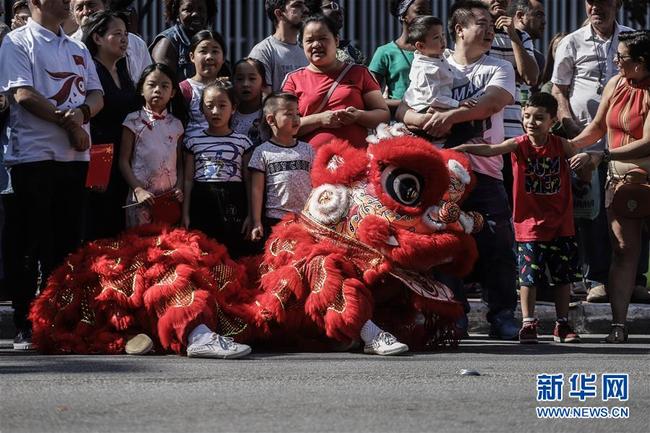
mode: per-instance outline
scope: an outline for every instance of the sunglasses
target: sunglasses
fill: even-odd
[[[620,63],[621,62],[627,59],[632,59],[632,56],[628,55],[623,55],[617,52],[615,55],[615,60]]]

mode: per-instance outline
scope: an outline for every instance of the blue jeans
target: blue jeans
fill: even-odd
[[[482,231],[475,235],[479,256],[470,279],[477,281],[481,284],[483,291],[483,296],[488,305],[488,321],[495,314],[503,310],[515,311],[517,303],[516,285],[517,277],[517,270],[514,249],[514,233],[511,218],[511,211],[503,181],[486,175],[476,173],[477,181],[476,186],[463,205],[463,210],[480,212],[485,217],[485,225]]]

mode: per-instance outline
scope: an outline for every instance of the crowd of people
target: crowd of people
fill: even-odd
[[[536,294],[553,291],[557,313],[555,342],[579,342],[579,337],[567,320],[571,294],[585,286],[589,302],[611,301],[613,320],[607,343],[627,341],[626,315],[630,302],[650,302],[646,279],[649,241],[644,223],[650,212],[642,197],[633,209],[620,204],[623,186],[635,185],[641,198],[650,171],[650,30],[634,31],[615,22],[621,0],[584,0],[588,21],[573,33],[556,35],[545,57],[533,45],[544,34],[545,12],[543,0],[456,0],[447,17],[433,17],[429,0],[389,0],[390,10],[402,25],[399,38],[377,48],[370,60],[350,41],[340,39],[345,14],[339,0],[265,0],[265,9],[275,31],[253,47],[248,56],[231,64],[227,59],[227,42],[214,28],[216,2],[208,0],[164,0],[168,28],[155,37],[150,47],[137,35],[137,18],[126,2],[102,0],[16,0],[10,26],[0,26],[0,102],[4,166],[2,173],[2,258],[4,286],[11,291],[16,329],[14,349],[31,349],[29,305],[50,273],[84,242],[116,236],[128,228],[158,222],[172,214],[173,223],[202,232],[226,245],[232,257],[257,254],[274,225],[288,213],[301,211],[311,189],[309,174],[316,150],[334,138],[346,139],[352,147],[366,147],[368,135],[381,123],[400,122],[435,146],[467,151],[478,182],[462,208],[485,215],[487,227],[475,236],[480,257],[469,279],[442,277],[468,309],[465,291],[471,281],[480,286],[489,310],[490,336],[537,343]],[[107,182],[89,185],[89,161],[101,148],[110,154]],[[523,326],[514,318],[520,291]],[[231,344],[228,349],[244,355],[251,350]]]

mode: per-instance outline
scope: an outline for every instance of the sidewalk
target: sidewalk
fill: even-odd
[[[597,303],[577,302],[570,305],[569,318],[578,334],[608,334],[610,330],[611,316],[611,308],[609,303]],[[631,334],[647,334],[650,329],[650,304],[630,304],[628,312],[628,326]],[[487,334],[489,330],[489,324],[486,319],[487,305],[478,299],[469,299],[471,310],[468,315],[469,323],[469,332]],[[539,321],[540,332],[546,334],[552,333],[556,317],[554,304],[547,302],[537,302],[535,309],[536,315]],[[521,321],[521,312],[519,306],[515,313],[517,319]]]
[[[594,304],[594,303],[579,302],[572,304],[569,317],[575,327],[576,331],[582,334],[608,334],[611,321],[611,309],[609,303]],[[628,313],[628,325],[631,334],[647,334],[650,329],[650,304],[631,304]],[[486,319],[487,307],[480,299],[470,299],[471,311],[468,316],[470,333],[487,334],[489,330],[489,325]],[[550,303],[537,302],[536,313],[539,321],[540,333],[551,334],[556,319],[554,306]],[[15,333],[12,318],[13,309],[6,305],[0,305],[0,339],[13,339]],[[521,313],[518,307],[516,314],[517,318],[521,320]]]

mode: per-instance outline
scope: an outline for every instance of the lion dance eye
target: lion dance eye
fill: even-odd
[[[423,178],[418,174],[414,172],[393,166],[389,166],[382,172],[381,179],[382,186],[385,190],[394,200],[403,205],[410,206],[416,205],[420,200],[423,187]]]

